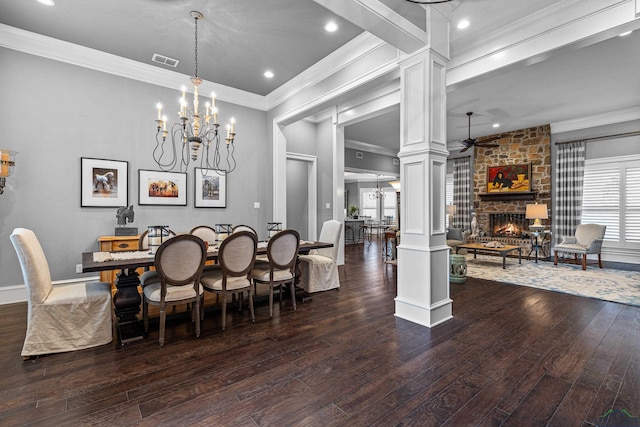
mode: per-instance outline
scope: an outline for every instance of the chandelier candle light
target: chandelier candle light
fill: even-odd
[[[216,105],[215,93],[211,92],[211,101],[205,103],[204,117],[200,117],[199,102],[199,90],[202,80],[198,75],[198,21],[204,19],[202,13],[193,10],[190,15],[194,18],[195,28],[195,74],[190,80],[194,86],[193,107],[190,120],[186,95],[186,86],[181,87],[182,95],[179,102],[180,108],[178,112],[179,120],[171,126],[171,147],[172,155],[170,159],[162,160],[165,155],[165,145],[169,130],[167,130],[167,116],[163,114],[161,103],[157,103],[157,120],[156,146],[153,152],[154,159],[162,171],[169,171],[174,169],[178,163],[178,157],[176,153],[176,143],[182,142],[182,154],[179,167],[180,172],[186,171],[190,160],[196,161],[200,155],[200,167],[205,170],[204,175],[209,170],[213,170],[220,174],[228,174],[236,168],[236,162],[234,157],[235,119],[232,117],[226,127],[226,154],[223,154],[223,147],[220,147],[218,112]]]

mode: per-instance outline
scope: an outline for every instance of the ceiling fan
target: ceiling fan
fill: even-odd
[[[496,139],[485,140],[479,141],[475,138],[471,138],[470,130],[471,122],[471,118],[472,112],[467,112],[468,120],[468,127],[469,131],[467,139],[462,141],[465,146],[460,152],[464,152],[475,145],[479,147],[497,147],[500,145],[495,143],[492,144],[490,143]]]

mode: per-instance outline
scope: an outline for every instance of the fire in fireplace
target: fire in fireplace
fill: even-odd
[[[527,225],[525,217],[525,214],[503,213],[493,213],[489,216],[491,237],[521,237],[524,230],[526,230]]]

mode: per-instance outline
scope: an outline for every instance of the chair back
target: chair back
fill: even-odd
[[[602,244],[606,230],[606,225],[592,224],[581,224],[576,227],[575,235],[576,239],[579,244],[589,248],[590,251],[596,250],[598,251]],[[600,247],[594,247],[594,242],[596,246]]]
[[[242,231],[247,231],[252,233],[256,235],[257,237],[257,233],[255,229],[247,225],[237,225],[232,228],[232,233],[234,233]]]
[[[45,302],[52,289],[52,285],[49,267],[45,255],[39,242],[33,231],[23,228],[16,228],[11,235],[10,239],[16,251],[20,263],[24,281],[29,291],[29,304],[40,304]]]
[[[286,229],[275,234],[269,241],[267,251],[269,262],[272,268],[281,270],[288,269],[293,273],[297,258],[300,240],[299,234],[296,230],[290,229]]]
[[[218,253],[218,259],[223,275],[228,276],[237,277],[247,275],[252,271],[255,261],[257,250],[257,236],[249,231],[239,231],[232,234],[224,240],[220,246]]]
[[[180,235],[166,241],[159,247],[155,255],[154,265],[163,284],[175,286],[197,283],[200,276],[203,270],[207,254],[207,249],[204,244],[203,240],[196,236],[190,235]]]
[[[212,227],[203,225],[192,228],[189,233],[190,234],[196,236],[200,238],[204,241],[210,244],[214,244],[217,240],[217,236],[215,231]]]
[[[140,235],[138,245],[138,250],[142,251],[147,250],[149,250],[148,235],[148,229],[147,229]],[[169,239],[175,237],[176,233],[171,230],[169,230]]]
[[[319,239],[320,242],[333,243],[333,247],[317,249],[316,254],[328,257],[335,260],[337,259],[340,240],[343,226],[341,222],[334,220],[329,220],[324,222],[321,231]]]

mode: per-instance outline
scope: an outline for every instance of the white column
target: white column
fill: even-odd
[[[445,227],[445,175],[448,152],[446,148],[446,105],[445,68],[449,58],[449,19],[430,7],[426,7],[429,44],[400,62],[401,72],[401,145],[399,154],[401,173],[401,243],[398,247],[398,275],[397,296],[395,300],[395,316],[430,327],[452,318],[452,301],[449,294],[449,250],[446,244]]]

